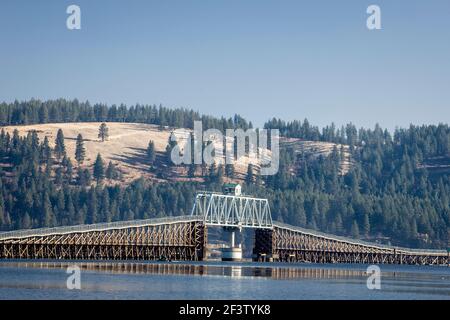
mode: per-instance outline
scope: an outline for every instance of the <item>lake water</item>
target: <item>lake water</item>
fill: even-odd
[[[381,265],[381,290],[369,290],[367,286],[367,265],[324,265],[314,264],[244,263],[207,262],[195,263],[178,262],[164,263],[142,262],[102,262],[0,261],[0,299],[194,299],[198,300],[211,299],[343,299],[443,299],[450,300],[450,268],[430,266],[403,266]],[[79,265],[81,290],[67,290],[67,280],[70,275],[66,273],[68,266]]]

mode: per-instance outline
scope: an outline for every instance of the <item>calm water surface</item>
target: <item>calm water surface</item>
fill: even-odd
[[[0,266],[0,299],[380,299],[443,299],[450,300],[450,268],[446,267],[390,266],[381,264],[381,290],[369,290],[366,285],[367,277],[366,271],[367,265],[342,265],[234,263],[211,262],[193,263],[111,262],[47,262],[1,261]],[[81,268],[81,290],[68,290],[66,283],[69,274],[65,272],[67,267],[75,264]]]

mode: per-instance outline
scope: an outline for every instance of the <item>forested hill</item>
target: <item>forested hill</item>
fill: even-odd
[[[256,168],[249,166],[244,187],[246,193],[270,198],[274,218],[289,223],[332,233],[405,246],[443,248],[448,247],[450,224],[450,131],[448,124],[415,126],[390,132],[377,126],[373,129],[357,129],[352,123],[337,129],[333,124],[320,130],[306,120],[287,122],[274,118],[266,123],[265,128],[278,128],[284,137],[304,141],[324,141],[336,143],[336,147],[329,153],[314,157],[288,143],[281,149],[280,170],[275,176],[260,177]],[[65,153],[62,135],[52,148],[49,142],[38,138],[37,133],[30,131],[25,138],[16,133],[10,134],[3,131],[0,135],[0,226],[1,230],[109,221],[189,213],[195,189],[219,189],[222,182],[235,179],[232,168],[211,167],[198,169],[186,168],[193,178],[184,182],[154,183],[140,178],[125,187],[110,182],[121,178],[113,166],[98,158],[94,165],[72,162]],[[158,106],[110,106],[61,100],[43,102],[34,100],[0,105],[0,122],[1,126],[71,122],[123,122],[146,123],[164,126],[191,128],[194,120],[202,120],[205,128],[250,128],[253,124],[238,116],[229,119],[204,116],[188,109],[171,109]],[[344,173],[340,168],[346,152],[350,152],[352,163]]]

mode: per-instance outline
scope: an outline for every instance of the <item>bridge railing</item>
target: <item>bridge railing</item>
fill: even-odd
[[[102,223],[86,225],[79,225],[63,227],[44,228],[36,229],[19,230],[15,231],[3,232],[0,233],[0,240],[15,239],[20,239],[32,237],[55,235],[61,235],[71,233],[81,233],[99,231],[114,230],[141,227],[153,225],[158,225],[185,222],[202,221],[200,217],[192,216],[177,216],[175,217],[170,217],[147,219],[141,220],[121,221],[106,223]]]
[[[343,242],[373,248],[384,250],[389,250],[394,251],[401,253],[426,254],[432,254],[447,255],[447,250],[419,249],[414,249],[408,248],[374,243],[361,240],[355,239],[334,235],[332,235],[318,231],[290,225],[276,221],[274,221],[272,226],[300,232],[306,234],[331,240]]]

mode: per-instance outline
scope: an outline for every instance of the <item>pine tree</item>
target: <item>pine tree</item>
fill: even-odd
[[[216,180],[215,182],[219,184],[222,184],[223,182],[224,172],[224,168],[223,164],[219,164],[217,170]]]
[[[147,157],[148,159],[150,164],[153,165],[154,162],[156,157],[155,148],[154,142],[150,140],[147,149]]]
[[[359,227],[356,220],[354,220],[352,225],[351,228],[351,236],[354,238],[358,239],[360,235],[359,232]]]
[[[105,173],[104,168],[104,163],[102,158],[100,154],[98,154],[96,160],[94,164],[93,175],[97,182],[101,181],[104,177]]]
[[[25,213],[21,221],[21,225],[20,228],[23,229],[27,229],[31,228],[31,219],[28,213],[29,212],[25,212]]]
[[[55,153],[58,160],[59,160],[64,156],[65,156],[66,151],[65,147],[63,130],[59,129],[57,133],[57,136],[55,142]]]
[[[78,164],[82,164],[85,158],[85,150],[83,138],[81,134],[78,134],[76,142],[75,158],[78,163]]]
[[[110,161],[106,170],[106,171],[105,175],[107,179],[117,179],[118,177],[117,169],[115,165]]]
[[[110,202],[110,200],[109,193],[107,189],[104,189],[102,194],[101,205],[100,214],[102,221],[107,222],[111,222]]]
[[[109,138],[109,129],[106,124],[107,123],[102,123],[99,128],[99,131],[98,138],[100,138],[102,142],[103,142]]]
[[[69,184],[72,182],[73,174],[73,167],[72,162],[70,158],[68,158],[67,161],[65,176],[66,180]]]
[[[225,169],[225,175],[229,178],[234,178],[235,171],[234,166],[233,164],[226,164]]]
[[[91,175],[89,170],[87,169],[83,169],[80,167],[78,167],[77,174],[77,184],[80,186],[87,186],[90,184],[91,180]]]
[[[7,227],[8,227],[8,223],[5,210],[5,206],[3,194],[3,185],[1,179],[1,175],[0,178],[0,229]]]
[[[51,159],[51,149],[49,145],[48,137],[46,136],[45,136],[43,144],[41,147],[41,161],[45,163]]]
[[[49,197],[47,193],[45,193],[43,197],[43,200],[41,210],[41,214],[42,220],[41,225],[44,227],[51,227],[53,226],[54,216],[53,211]]]
[[[90,224],[96,223],[98,220],[98,203],[97,196],[95,188],[91,187],[88,197],[87,218],[87,222]]]
[[[343,225],[342,218],[340,214],[341,213],[337,213],[335,219],[335,225],[336,231],[339,235],[340,234],[343,232]]]
[[[55,171],[55,181],[56,185],[61,185],[63,182],[63,171],[61,166],[58,166]]]
[[[195,176],[196,171],[197,169],[197,165],[193,163],[192,162],[189,166],[188,171],[188,175],[190,178],[194,178]]]
[[[42,105],[39,110],[39,123],[44,124],[44,123],[48,123],[48,111],[46,106],[44,105]]]
[[[210,167],[209,170],[209,174],[208,179],[209,183],[215,183],[217,180],[217,168],[215,162],[213,162]]]
[[[254,180],[253,165],[251,164],[248,165],[247,173],[245,181],[247,185],[253,184]]]
[[[364,216],[363,228],[364,228],[363,232],[364,230],[364,236],[367,237],[369,235],[370,231],[370,224],[369,217],[366,213]]]

